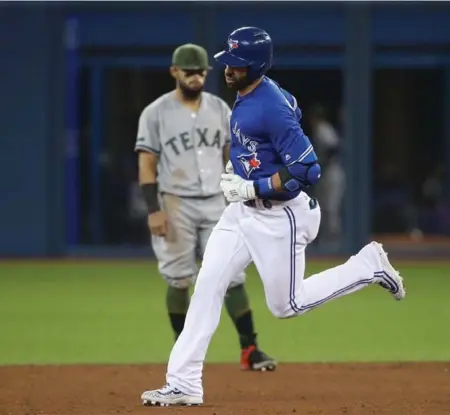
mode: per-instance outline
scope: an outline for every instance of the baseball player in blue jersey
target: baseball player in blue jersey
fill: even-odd
[[[196,247],[202,257],[211,232],[227,205],[220,186],[221,176],[228,159],[230,140],[229,118],[231,113],[229,106],[219,97],[204,91],[203,86],[210,68],[207,53],[203,47],[193,44],[184,44],[174,50],[170,72],[176,80],[175,89],[163,95],[145,107],[139,118],[135,149],[138,153],[139,179],[143,195],[149,210],[148,222],[154,252],[158,262],[159,272],[167,283],[166,304],[170,322],[176,339],[183,330],[189,302],[189,289],[197,274]],[[225,298],[225,307],[234,324],[239,337],[241,368],[245,370],[272,371],[276,368],[277,362],[261,350],[257,341],[252,312],[245,285],[245,272],[235,274],[229,286]]]
[[[255,264],[263,282],[267,306],[274,316],[283,319],[301,315],[336,298],[355,292],[370,285],[382,286],[397,300],[403,299],[406,293],[402,278],[389,262],[387,255],[380,243],[370,242],[343,264],[304,279],[305,261],[305,248],[317,237],[321,216],[319,203],[303,191],[319,181],[321,170],[314,149],[300,126],[301,112],[294,97],[265,75],[272,65],[272,40],[266,31],[253,27],[243,27],[229,34],[227,49],[215,55],[215,59],[226,66],[225,77],[227,85],[238,92],[230,119],[231,137],[229,172],[222,175],[221,188],[229,203],[209,238],[187,315],[184,329],[172,350],[167,368],[166,385],[160,389],[145,391],[141,396],[144,405],[199,405],[203,403],[202,369],[209,342],[218,325],[225,294],[232,276],[246,268],[251,261]]]

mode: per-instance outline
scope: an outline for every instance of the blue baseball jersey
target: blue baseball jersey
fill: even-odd
[[[284,166],[288,167],[300,162],[307,163],[317,160],[313,147],[300,125],[302,114],[293,96],[268,77],[264,77],[263,81],[250,93],[242,97],[238,95],[233,107],[230,120],[231,134],[230,157],[235,174],[247,180],[256,180],[272,176]],[[297,196],[302,191],[300,189],[292,192],[273,192],[269,199],[280,200],[288,200]]]

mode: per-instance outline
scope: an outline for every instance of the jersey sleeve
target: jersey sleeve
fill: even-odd
[[[160,155],[161,147],[159,133],[159,129],[157,113],[156,109],[149,106],[143,110],[139,118],[137,135],[135,147],[135,151],[140,151],[151,152],[157,155]]]
[[[272,144],[279,155],[284,165],[289,166],[300,162],[305,163],[309,163],[317,160],[316,155],[309,139],[304,132],[299,121],[299,112],[298,107],[286,99],[286,102],[281,103],[277,103],[271,107],[271,113],[266,115],[266,127]]]
[[[300,108],[298,106],[296,98],[285,90],[284,89],[280,89],[288,102],[288,103],[294,112],[295,114],[296,119],[300,122],[302,115]]]

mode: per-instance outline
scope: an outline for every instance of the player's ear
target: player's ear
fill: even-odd
[[[171,66],[169,71],[170,71],[171,76],[175,79],[177,79],[177,75],[178,69],[176,66]]]

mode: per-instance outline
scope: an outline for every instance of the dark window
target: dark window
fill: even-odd
[[[440,171],[443,167],[444,160],[443,113],[443,71],[438,69],[380,69],[375,72],[374,77],[373,132],[372,136],[373,154],[373,214],[372,229],[374,233],[406,233],[419,228],[426,233],[439,231],[436,208],[439,204]]]
[[[82,244],[120,245],[149,244],[149,238],[146,222],[146,216],[139,205],[137,182],[137,159],[134,149],[139,116],[145,106],[174,87],[174,82],[168,71],[148,68],[138,69],[107,68],[104,73],[104,83],[101,102],[84,101],[82,121],[83,127],[83,155],[81,165],[83,179],[82,184]],[[92,129],[95,124],[89,119],[94,105],[99,105],[98,111],[101,115],[101,129]],[[88,96],[89,86],[87,81],[82,84],[82,96]],[[99,178],[98,189],[91,178],[95,168]]]

